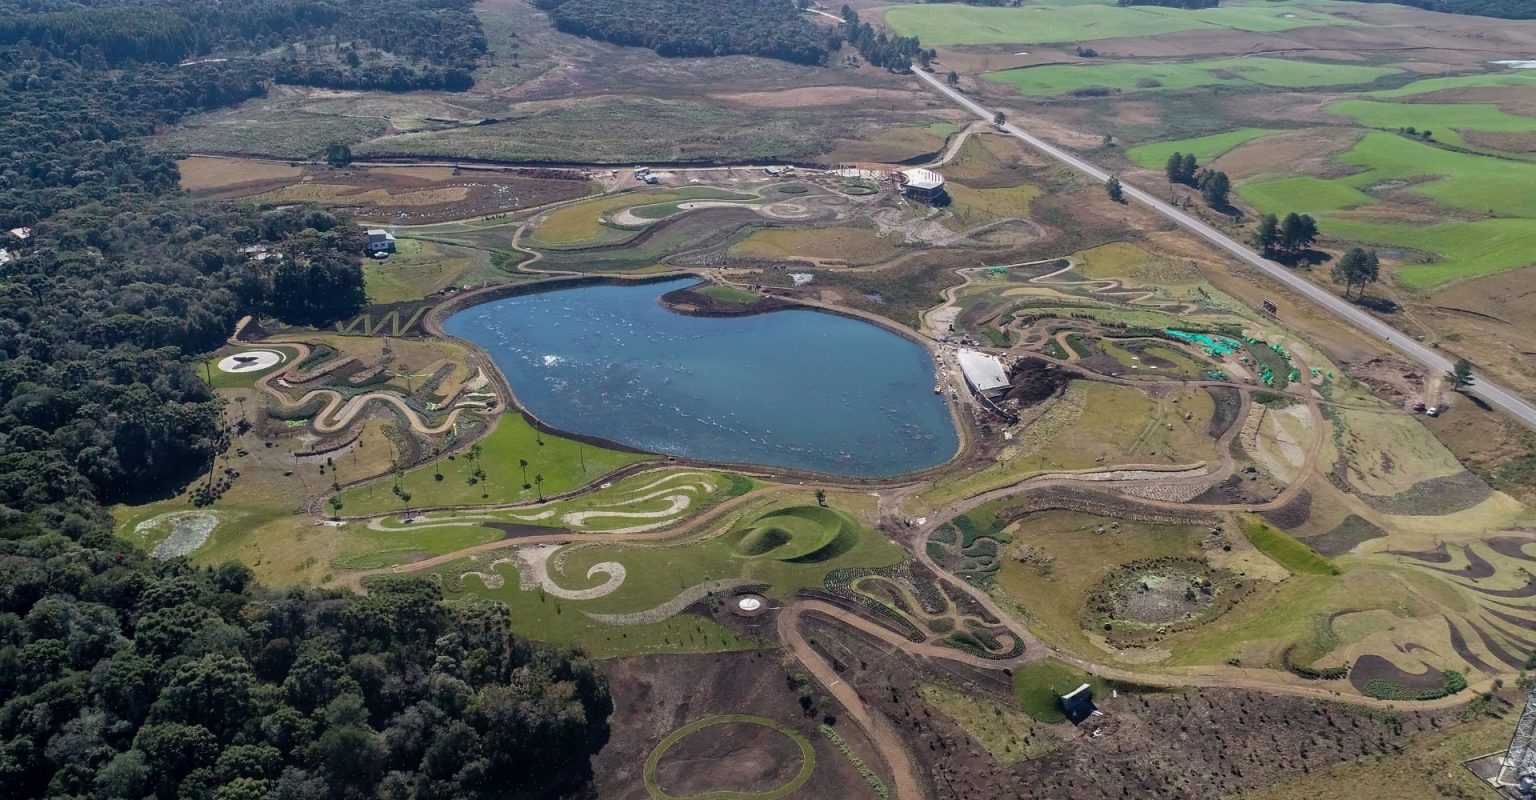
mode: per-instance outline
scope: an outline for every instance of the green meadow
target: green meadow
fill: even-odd
[[[1429,78],[1416,81],[1399,88],[1372,92],[1367,96],[1380,99],[1390,99],[1420,95],[1443,90],[1470,87],[1496,86],[1529,87],[1536,88],[1536,75],[1536,71],[1514,71],[1506,73],[1497,73],[1478,75]]]
[[[1282,132],[1274,130],[1257,128],[1247,128],[1198,138],[1149,143],[1133,147],[1126,152],[1127,157],[1136,164],[1148,168],[1161,168],[1167,163],[1169,156],[1176,152],[1193,154],[1202,162],[1208,162],[1244,143],[1253,139]]]
[[[1262,86],[1282,88],[1296,88],[1368,84],[1380,78],[1399,73],[1393,68],[1297,61],[1256,57],[1180,62],[1111,63],[1076,65],[1048,65],[988,73],[985,77],[1012,85],[1026,96],[1056,96],[1093,87],[1104,87],[1125,92],[1168,91],[1208,86]]]
[[[1330,113],[1349,117],[1364,127],[1395,130],[1411,127],[1419,131],[1432,131],[1434,140],[1453,146],[1468,146],[1457,131],[1526,132],[1536,130],[1536,118],[1507,114],[1494,104],[1460,104],[1400,103],[1365,100],[1346,100],[1330,104],[1324,109]]]
[[[1317,214],[1324,234],[1381,246],[1410,248],[1439,256],[1437,264],[1405,265],[1396,272],[1399,281],[1410,288],[1427,289],[1454,280],[1520,267],[1536,262],[1536,172],[1535,164],[1451,151],[1394,134],[1376,132],[1366,135],[1357,145],[1336,158],[1339,163],[1359,168],[1354,174],[1331,179],[1303,176],[1250,182],[1238,186],[1238,195],[1261,212],[1283,214],[1292,211]],[[1432,225],[1394,223],[1378,219],[1362,220],[1340,212],[1375,203],[1372,192],[1399,188],[1449,207],[1492,217],[1487,219],[1451,220]]]
[[[925,45],[934,46],[1058,43],[1086,41],[1129,36],[1151,36],[1182,31],[1227,29],[1254,32],[1274,32],[1319,25],[1354,25],[1358,23],[1312,10],[1329,4],[1318,2],[1262,2],[1192,11],[1155,7],[1118,7],[1113,0],[1038,0],[1019,8],[983,7],[953,4],[899,5],[886,10],[886,20],[900,35],[919,35]]]

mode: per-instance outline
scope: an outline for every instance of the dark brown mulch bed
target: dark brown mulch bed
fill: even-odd
[[[1347,553],[1366,541],[1387,536],[1386,532],[1372,523],[1356,515],[1349,515],[1341,523],[1331,530],[1323,534],[1305,539],[1305,543],[1320,554],[1330,558]]]

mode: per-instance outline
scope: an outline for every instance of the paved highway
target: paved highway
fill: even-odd
[[[1128,184],[1123,184],[1124,195],[1143,203],[1245,263],[1312,300],[1334,314],[1386,342],[1389,346],[1433,372],[1444,373],[1452,368],[1451,360],[1341,298],[1277,263],[1267,259],[1213,227],[1148,193]],[[1536,428],[1536,406],[1510,391],[1479,377],[1477,384],[1467,391],[1532,428]],[[1107,182],[1110,174],[1090,163],[1031,134],[1008,122],[1002,129],[1045,154],[1100,182]],[[914,69],[913,74],[953,101],[988,121],[994,118],[994,111],[983,107],[928,72]]]

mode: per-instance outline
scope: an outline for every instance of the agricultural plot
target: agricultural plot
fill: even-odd
[[[902,551],[893,543],[866,529],[831,498],[829,509],[812,504],[794,505],[799,496],[788,495],[781,501],[758,503],[705,534],[651,544],[576,544],[565,547],[543,546],[496,552],[435,568],[450,596],[468,592],[507,603],[518,631],[540,640],[581,646],[599,657],[658,651],[695,652],[736,649],[753,646],[709,620],[684,612],[691,606],[750,586],[771,598],[782,598],[802,588],[819,587],[828,573],[837,569],[886,567],[901,560]]]
[[[1341,238],[1387,246],[1410,247],[1439,257],[1434,264],[1409,264],[1398,268],[1397,279],[1411,288],[1428,289],[1450,281],[1523,266],[1532,261],[1528,244],[1536,239],[1536,195],[1526,190],[1536,179],[1536,165],[1450,151],[1393,134],[1371,133],[1335,160],[1358,171],[1340,178],[1294,177],[1243,183],[1238,187],[1239,196],[1263,212],[1284,214],[1290,211],[1319,214],[1323,232]],[[1375,204],[1386,191],[1399,191],[1473,214],[1490,214],[1484,219],[1438,221],[1428,225],[1373,216],[1342,214],[1342,210]]]
[[[1150,169],[1161,169],[1166,165],[1170,156],[1175,152],[1195,155],[1200,162],[1209,162],[1242,144],[1278,132],[1272,129],[1254,128],[1246,128],[1238,130],[1188,139],[1149,143],[1127,149],[1126,156],[1137,165]]]
[[[1052,97],[1092,89],[1129,93],[1185,90],[1205,86],[1250,87],[1255,86],[1292,89],[1365,85],[1400,71],[1392,68],[1254,57],[1161,63],[1153,62],[1041,66],[986,73],[985,78],[1012,86],[1025,96]]]
[[[1325,108],[1329,113],[1349,117],[1362,126],[1391,131],[1412,128],[1444,144],[1459,147],[1470,146],[1461,134],[1468,131],[1499,133],[1520,133],[1536,131],[1536,118],[1506,113],[1496,105],[1484,103],[1405,103],[1364,100],[1347,100],[1330,104]]]
[[[1236,30],[1254,32],[1275,32],[1316,25],[1352,25],[1358,23],[1312,9],[1326,4],[1304,2],[1254,3],[1191,11],[1145,6],[1120,8],[1111,0],[1043,0],[1018,8],[980,7],[953,5],[902,5],[886,10],[886,21],[902,35],[919,35],[927,46],[1069,43],[1130,36],[1151,36],[1189,30]]]

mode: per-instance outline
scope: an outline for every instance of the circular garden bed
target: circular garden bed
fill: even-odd
[[[729,797],[735,800],[776,800],[796,792],[808,781],[815,768],[816,758],[810,742],[802,734],[772,719],[752,715],[732,714],[702,718],[670,732],[652,751],[646,761],[643,775],[646,788],[653,800],[682,800]]]

